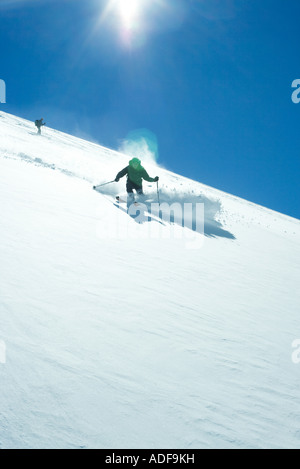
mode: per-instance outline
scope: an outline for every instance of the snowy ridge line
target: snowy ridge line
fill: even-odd
[[[184,176],[180,175],[168,170],[162,168],[162,171],[166,171],[170,175],[176,180],[180,180],[191,183],[196,185],[200,183],[202,187],[210,192],[220,199],[228,198],[231,201],[235,201],[239,203],[246,204],[250,207],[264,211],[270,214],[274,213],[273,214],[284,219],[289,219],[292,221],[300,222],[298,219],[272,209],[240,197],[205,184]]]
[[[108,151],[110,155],[115,153],[118,157],[121,156],[128,158],[128,155],[116,150],[110,149],[104,146],[97,142],[93,142],[85,139],[81,137],[63,132],[57,129],[46,126],[43,132],[49,132],[49,136],[53,133],[55,137],[61,137],[64,144],[69,138],[74,146],[77,142],[78,146],[82,146],[86,148],[86,146],[93,146],[104,151]],[[36,135],[35,128],[33,122],[25,118],[18,117],[0,110],[0,119],[3,118],[6,120],[10,120],[13,125],[17,122],[21,127],[28,129],[28,131]]]

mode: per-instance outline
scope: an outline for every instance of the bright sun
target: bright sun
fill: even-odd
[[[123,23],[123,26],[127,29],[132,29],[136,23],[138,17],[140,2],[141,4],[141,0],[117,0],[117,7]]]
[[[147,34],[152,30],[152,21],[158,11],[162,12],[163,8],[166,12],[166,17],[170,16],[167,7],[169,0],[106,0],[106,5],[99,18],[99,25],[103,23],[107,20],[107,24],[111,25],[115,28],[118,28],[120,37],[122,42],[126,47],[139,47],[145,43]]]

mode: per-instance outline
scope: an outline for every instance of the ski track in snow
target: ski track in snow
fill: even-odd
[[[291,359],[293,339],[300,338],[299,318],[299,221],[169,172],[155,165],[146,165],[150,175],[160,175],[161,202],[203,202],[205,209],[205,234],[201,249],[188,249],[183,239],[154,239],[143,237],[150,223],[138,224],[111,203],[116,194],[124,193],[125,179],[102,190],[102,195],[92,190],[92,185],[111,180],[128,163],[128,156],[45,127],[42,136],[37,136],[31,122],[0,112],[0,155],[1,231],[0,340],[5,340],[7,352],[6,364],[0,364],[0,448],[299,448],[299,367]],[[117,226],[125,231],[129,227],[138,236],[134,239],[122,239],[106,236],[106,230]],[[146,183],[145,192],[149,198],[156,199],[155,187]],[[157,223],[163,234],[167,227]]]

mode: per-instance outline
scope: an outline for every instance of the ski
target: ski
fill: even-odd
[[[122,199],[120,196],[116,196],[116,201],[120,203],[125,203],[129,205],[132,203],[136,206],[140,205],[139,204],[139,203],[134,200],[135,199],[131,200],[130,199],[126,200]]]
[[[127,201],[126,201],[119,196],[116,196],[116,201],[122,203],[127,203]]]

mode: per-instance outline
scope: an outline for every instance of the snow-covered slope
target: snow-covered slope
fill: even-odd
[[[128,164],[128,156],[45,127],[38,137],[31,122],[0,112],[0,224],[1,228],[0,341],[0,448],[300,448],[299,367],[292,358],[294,340],[300,338],[299,313],[299,221],[169,172],[149,162],[145,166],[151,176],[160,175],[161,202],[204,203],[204,235],[174,224],[172,233],[168,223],[161,223],[157,217],[140,224],[112,204],[110,195],[124,192],[125,180],[104,187],[101,194],[92,190],[92,185],[114,179],[117,172]],[[156,185],[145,183],[145,193],[155,201]],[[187,231],[197,243],[190,244]]]

